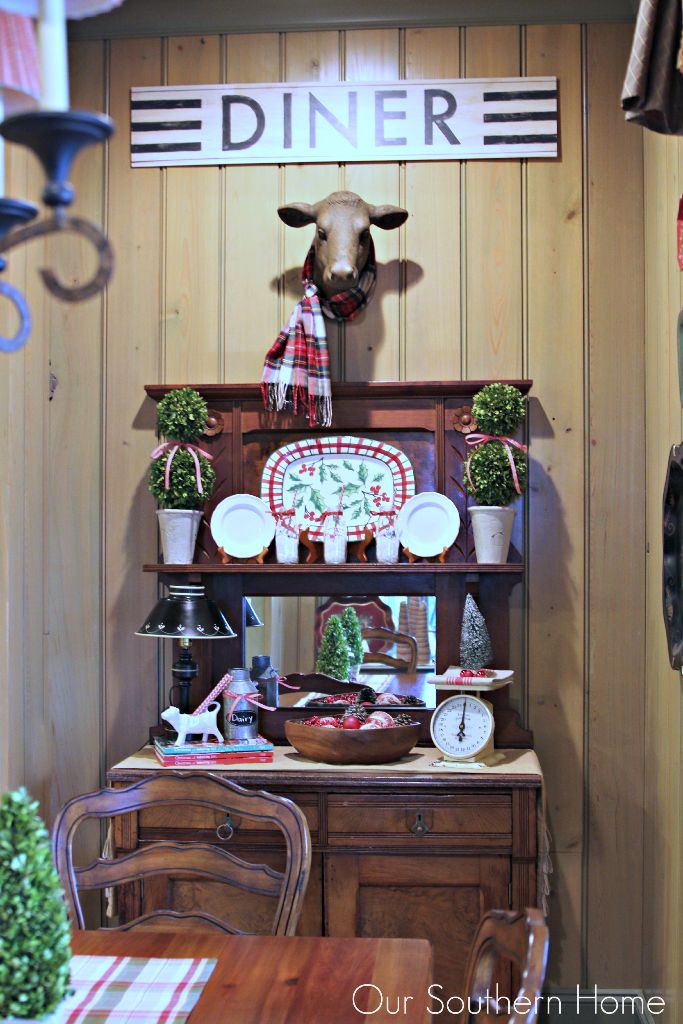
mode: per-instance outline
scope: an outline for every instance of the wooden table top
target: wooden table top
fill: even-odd
[[[189,1020],[189,1024],[211,1024],[228,1019],[244,1024],[347,1024],[357,1021],[389,1022],[398,1019],[404,1024],[422,1024],[434,1018],[426,1010],[433,1005],[427,990],[432,982],[432,954],[430,944],[424,939],[287,937],[265,936],[224,936],[217,933],[181,928],[174,931],[139,929],[131,933],[106,930],[73,932],[72,947],[74,955],[120,955],[142,957],[210,957],[218,962]]]

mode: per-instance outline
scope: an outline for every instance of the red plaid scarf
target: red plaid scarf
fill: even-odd
[[[371,239],[368,258],[358,284],[353,288],[338,293],[329,299],[319,297],[317,288],[313,281],[314,246],[309,249],[302,272],[304,296],[295,308],[290,319],[266,355],[261,385],[265,408],[280,412],[291,405],[296,415],[300,402],[306,408],[310,425],[332,426],[332,403],[329,358],[324,317],[341,321],[352,320],[360,313],[369,300],[376,278],[376,270],[374,246]]]

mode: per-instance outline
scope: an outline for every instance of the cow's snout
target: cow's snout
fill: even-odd
[[[329,280],[334,283],[339,283],[345,285],[356,283],[358,276],[357,268],[347,261],[336,261],[329,270]]]

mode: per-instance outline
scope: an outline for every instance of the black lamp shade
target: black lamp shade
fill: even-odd
[[[249,599],[245,597],[244,600],[245,622],[246,627],[262,627],[263,623],[260,619]]]
[[[222,611],[214,602],[205,595],[204,585],[171,585],[169,595],[159,600],[136,635],[160,637],[203,639],[221,639],[234,638],[236,635]]]

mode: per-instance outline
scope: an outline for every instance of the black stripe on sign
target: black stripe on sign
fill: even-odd
[[[202,99],[169,99],[167,100],[135,100],[131,101],[131,110],[158,110],[188,108],[200,108],[202,105]]]
[[[557,121],[557,115],[556,111],[539,111],[535,112],[531,112],[484,114],[483,121],[486,123],[502,123],[536,121]]]
[[[169,143],[147,144],[135,144],[131,145],[131,153],[171,152],[201,151],[201,143],[197,142],[192,143]]]
[[[194,130],[201,129],[202,125],[202,120],[186,121],[138,122],[131,122],[131,131],[136,132],[149,132],[177,130]]]
[[[542,143],[557,143],[557,134],[549,134],[547,135],[506,135],[502,136],[498,135],[484,136],[484,145],[518,145]]]
[[[551,90],[532,90],[484,92],[483,97],[484,102],[507,101],[530,99],[552,99],[557,98],[557,89]]]

